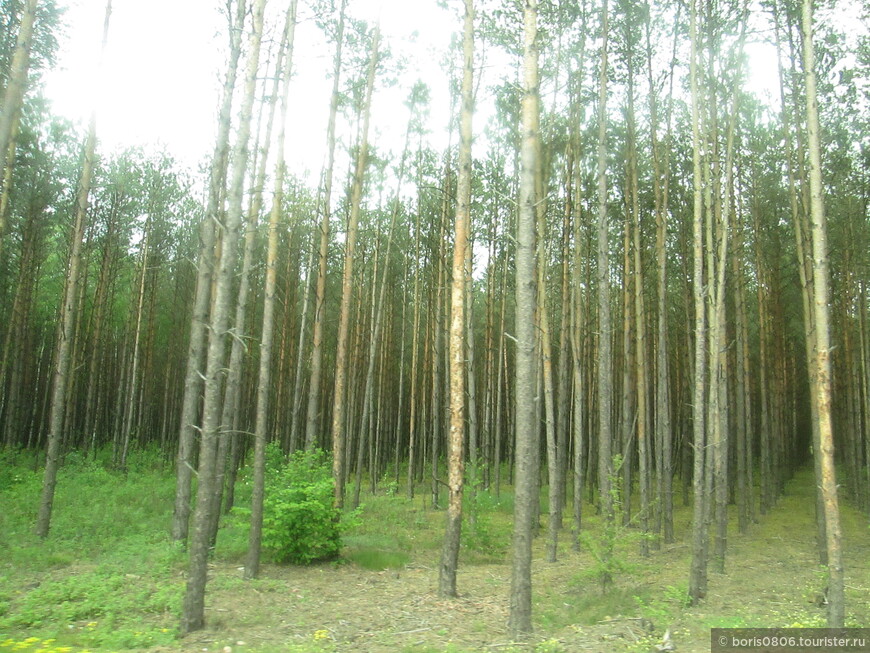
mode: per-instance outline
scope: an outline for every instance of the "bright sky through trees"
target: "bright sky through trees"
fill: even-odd
[[[165,146],[173,155],[192,165],[202,162],[213,147],[219,80],[224,68],[225,20],[221,14],[221,3],[214,0],[150,0],[146,2],[126,0],[114,6],[99,106],[99,135],[105,149],[129,145]],[[353,0],[350,15],[373,24],[380,14],[383,32],[395,59],[405,61],[402,83],[376,91],[375,140],[389,143],[388,148],[399,148],[408,114],[403,105],[410,87],[419,78],[435,85],[446,77],[438,69],[458,24],[453,13],[430,1],[409,3],[402,0]],[[322,31],[310,24],[313,20],[310,7],[300,7],[289,123],[288,164],[293,170],[318,174],[320,166],[329,91],[330,47],[325,46]],[[90,93],[82,93],[82,85],[95,66],[102,23],[103,4],[92,0],[69,0],[64,21],[68,24],[58,57],[58,67],[47,75],[47,92],[59,114],[84,123],[91,109]],[[443,133],[449,116],[447,82],[432,90],[431,131]],[[278,24],[277,12],[284,7],[272,6],[272,27]]]
[[[214,0],[150,0],[146,2],[126,0],[114,7],[107,55],[99,103],[99,136],[104,149],[132,145],[163,146],[187,164],[196,165],[204,161],[213,147],[219,80],[224,68],[225,20],[221,14],[221,2]],[[431,99],[429,131],[437,146],[445,146],[450,109],[449,91],[442,65],[449,45],[461,22],[455,7],[444,9],[434,0],[354,0],[348,9],[352,16],[373,23],[380,17],[385,40],[395,60],[403,61],[399,84],[376,88],[373,116],[375,146],[396,151],[401,147],[407,113],[403,105],[410,87],[418,78],[430,85]],[[311,7],[301,6],[289,121],[288,165],[298,173],[318,174],[321,166],[329,84],[330,50],[320,29],[312,27]],[[91,109],[90,94],[81,90],[96,62],[103,7],[93,0],[69,0],[65,20],[69,28],[62,39],[57,68],[47,75],[47,92],[59,114],[84,123]],[[752,71],[748,88],[761,96],[776,89],[776,69],[772,45],[760,43],[760,36],[746,47]],[[486,103],[478,100],[478,125],[486,125]],[[279,24],[277,4],[272,9],[272,28]]]

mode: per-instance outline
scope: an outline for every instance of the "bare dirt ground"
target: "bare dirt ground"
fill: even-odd
[[[350,564],[326,564],[309,568],[266,566],[260,579],[244,583],[237,565],[217,565],[212,570],[207,602],[208,628],[180,641],[178,648],[160,650],[205,651],[321,651],[379,653],[433,653],[437,651],[592,651],[604,653],[658,650],[667,630],[673,650],[689,652],[710,651],[710,627],[824,626],[824,572],[819,566],[815,549],[811,483],[800,483],[786,493],[771,513],[760,518],[747,535],[730,534],[726,574],[710,572],[708,598],[697,607],[684,607],[679,598],[686,585],[691,550],[683,541],[660,549],[617,578],[612,591],[636,598],[636,608],[613,614],[595,615],[595,609],[608,602],[593,579],[584,579],[582,571],[591,565],[589,554],[562,548],[558,563],[544,563],[543,536],[537,539],[533,567],[535,634],[526,642],[513,642],[507,632],[510,561],[486,564],[461,564],[458,580],[460,597],[451,601],[437,597],[437,556],[412,553],[412,562],[400,569],[369,571]],[[866,516],[843,506],[849,625],[870,627],[870,536]],[[689,514],[680,510],[678,533],[686,533]]]

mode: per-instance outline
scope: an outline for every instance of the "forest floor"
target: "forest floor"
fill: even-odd
[[[143,472],[122,477],[87,465],[61,479],[52,536],[43,544],[28,535],[35,506],[16,512],[21,501],[38,498],[38,475],[16,470],[18,480],[0,492],[0,651],[59,653],[102,650],[244,652],[464,653],[473,651],[602,652],[657,651],[667,633],[676,651],[709,652],[711,627],[810,627],[825,626],[824,575],[815,551],[812,470],[802,471],[788,483],[776,506],[741,536],[731,524],[725,574],[710,572],[708,596],[698,607],[685,606],[690,552],[687,540],[691,511],[681,505],[675,513],[677,542],[639,556],[640,538],[635,528],[619,532],[613,585],[604,593],[599,585],[595,555],[598,524],[588,505],[581,551],[572,551],[569,529],[564,530],[557,563],[545,563],[545,532],[535,540],[533,570],[533,636],[525,642],[512,642],[506,628],[510,582],[510,498],[481,493],[470,509],[476,517],[475,526],[466,525],[458,579],[459,598],[450,600],[437,596],[438,568],[444,512],[425,508],[428,497],[365,496],[359,521],[347,534],[341,560],[305,567],[264,564],[260,578],[245,582],[241,577],[246,535],[242,521],[230,518],[220,534],[207,589],[207,628],[178,639],[177,625],[187,557],[161,533],[149,532],[171,512],[172,473]],[[845,502],[842,506],[847,586],[847,626],[870,626],[870,532],[867,518]],[[92,509],[104,505],[118,514],[99,514]]]

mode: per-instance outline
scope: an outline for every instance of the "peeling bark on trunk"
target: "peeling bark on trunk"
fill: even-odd
[[[440,596],[455,597],[462,517],[462,501],[464,485],[464,446],[466,411],[465,399],[466,381],[466,328],[465,301],[467,281],[466,276],[466,263],[470,224],[472,167],[473,63],[474,31],[474,11],[473,0],[465,0],[463,47],[463,73],[461,91],[460,136],[457,187],[457,204],[454,225],[454,247],[452,269],[451,302],[449,341],[449,385],[450,419],[448,442],[448,496],[447,519],[439,573],[439,592]]]
[[[820,134],[817,98],[813,35],[812,0],[802,0],[803,65],[806,91],[807,148],[808,147],[813,274],[813,311],[815,327],[815,356],[811,373],[816,377],[815,395],[813,399],[817,406],[819,425],[819,448],[813,452],[819,458],[821,475],[817,480],[822,490],[826,530],[826,546],[828,558],[828,628],[842,628],[845,624],[845,595],[840,522],[835,468],[831,401],[832,397],[831,378],[831,350],[829,316],[829,263],[823,191]]]

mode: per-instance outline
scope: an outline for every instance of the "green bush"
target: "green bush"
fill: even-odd
[[[263,547],[271,551],[279,562],[302,564],[334,558],[338,555],[341,547],[341,536],[340,511],[333,506],[334,487],[329,456],[322,451],[295,452],[285,464],[276,446],[271,446],[267,456],[267,465],[262,542]]]

